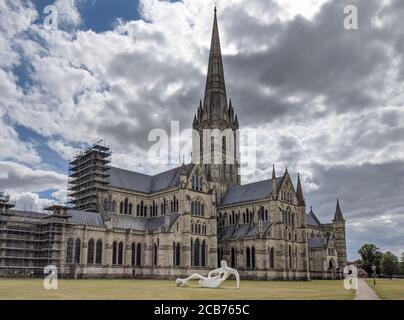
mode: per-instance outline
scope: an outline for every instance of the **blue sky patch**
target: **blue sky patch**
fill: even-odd
[[[42,199],[52,199],[52,193],[57,192],[55,191],[59,191],[56,189],[48,189],[50,190],[46,190],[41,192],[37,192],[38,196]]]
[[[84,0],[78,2],[77,7],[82,19],[82,24],[81,29],[86,30],[90,29],[97,33],[107,31],[112,29],[114,24],[118,18],[126,21],[137,20],[140,18],[138,10],[139,6],[139,0]],[[37,0],[35,3],[35,7],[39,14],[36,23],[42,23],[46,15],[43,13],[45,6],[53,4],[53,1],[45,0]],[[59,12],[59,15],[64,14]]]
[[[42,160],[42,166],[47,167],[60,173],[65,174],[67,173],[68,167],[67,161],[62,158],[59,154],[48,146],[48,139],[27,127],[18,124],[14,124],[14,128],[18,134],[21,141],[28,142],[32,143],[40,156]]]

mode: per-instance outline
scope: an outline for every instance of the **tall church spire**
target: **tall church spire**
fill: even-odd
[[[224,72],[221,49],[217,17],[217,11],[215,6],[213,27],[207,76],[206,85],[203,108],[209,114],[209,118],[217,117],[221,119],[227,108],[227,97],[225,85]]]
[[[194,163],[202,164],[205,175],[212,188],[216,190],[218,200],[222,197],[229,187],[236,185],[240,185],[240,152],[239,121],[237,117],[233,103],[230,100],[228,105],[225,83],[224,71],[219,34],[217,12],[215,7],[212,34],[205,91],[203,102],[197,107],[197,115],[194,119],[193,128],[193,150],[192,155]]]

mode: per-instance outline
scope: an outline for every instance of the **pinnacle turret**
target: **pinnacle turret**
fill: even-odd
[[[275,164],[273,165],[272,176],[272,196],[274,200],[276,199],[277,191],[276,175],[275,168]]]
[[[298,199],[299,205],[305,205],[305,200],[303,194],[302,186],[301,185],[300,174],[298,173],[297,187],[296,194]]]
[[[344,221],[344,220],[341,208],[340,209],[339,199],[337,199],[337,202],[336,209],[334,217],[334,221]]]

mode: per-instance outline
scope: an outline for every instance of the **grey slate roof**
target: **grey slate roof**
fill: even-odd
[[[308,239],[308,245],[309,249],[321,248],[325,248],[327,245],[327,238],[325,237],[313,237]]]
[[[130,190],[135,190],[140,192],[149,193],[152,177],[152,176],[145,175],[137,172],[134,172],[114,167],[111,167],[108,172],[109,176],[107,179],[111,186],[117,187]]]
[[[224,197],[221,205],[228,205],[238,203],[253,201],[262,199],[267,198],[271,195],[272,189],[272,179],[268,179],[270,180],[265,180],[249,184],[238,186],[234,186],[230,188],[226,193]],[[280,177],[276,179],[277,188],[279,188],[282,181],[284,177]]]
[[[113,227],[123,229],[130,229],[136,231],[143,231],[148,230],[155,231],[165,224],[165,216],[161,216],[148,218],[142,217],[137,217],[126,215],[119,215],[115,214],[108,217],[111,218]],[[105,224],[100,213],[79,211],[78,210],[68,209],[66,212],[67,218],[67,222],[72,224],[81,225],[101,227],[105,227]],[[39,212],[35,212],[15,210],[10,210],[9,213],[17,216],[41,219],[52,216],[53,215]],[[169,214],[170,221],[170,225],[174,224],[179,217],[178,213]]]
[[[319,227],[321,226],[321,223],[315,214],[311,208],[310,213],[306,214],[306,224],[309,225]]]
[[[112,186],[125,189],[137,191],[145,193],[151,193],[160,191],[172,188],[179,184],[179,179],[182,167],[182,166],[170,170],[153,176],[143,174],[114,167],[111,167],[109,171],[109,176],[107,180],[110,184]],[[189,173],[192,169],[194,165],[190,164],[185,166],[186,172]]]
[[[249,237],[258,235],[258,226],[257,222],[252,224],[242,224],[224,227],[219,227],[218,230],[218,235],[221,240],[232,238],[238,238]],[[263,230],[264,234],[267,233],[269,229],[272,224],[271,222],[263,222]]]
[[[153,217],[149,218],[141,217],[137,217],[126,215],[120,215],[114,214],[107,217],[111,219],[114,228],[125,229],[130,229],[136,231],[142,231],[149,230],[154,231],[158,230],[162,226],[164,226],[165,220],[164,216]],[[67,211],[68,218],[68,222],[79,225],[95,226],[100,227],[105,227],[105,225],[101,214],[93,212],[87,212],[72,210]],[[177,219],[179,215],[176,213],[169,215],[170,219],[170,225],[172,225]]]
[[[131,229],[137,231],[145,230],[147,218],[143,217],[135,217],[124,215],[111,215],[112,223],[114,228],[127,229]]]
[[[86,212],[74,210],[67,210],[68,220],[69,223],[80,225],[86,225],[91,226],[104,227],[104,223],[102,218],[100,214],[99,213],[91,212]]]
[[[8,212],[12,214],[17,216],[33,218],[42,219],[50,216],[50,215],[45,213],[39,212],[26,211],[18,210],[9,210]]]

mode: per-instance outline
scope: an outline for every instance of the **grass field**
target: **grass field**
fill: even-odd
[[[235,289],[235,282],[231,281],[225,283],[224,287],[217,289],[200,288],[195,281],[190,287],[182,288],[177,288],[174,281],[146,280],[59,280],[58,290],[44,290],[42,280],[30,279],[0,279],[0,299],[16,299],[20,300],[47,299],[53,300],[60,299],[75,300],[102,299],[125,300],[157,300],[161,299],[172,300],[186,300],[193,299],[198,300],[211,299],[215,300],[226,299],[255,300],[268,299],[272,300],[289,299],[305,300],[310,299],[318,300],[329,299],[337,300],[348,299],[353,299],[355,291],[344,290],[342,280],[330,281],[294,282],[266,281],[241,281],[241,289]]]
[[[404,279],[395,279],[391,280],[387,279],[376,279],[376,286],[373,286],[373,279],[366,279],[367,284],[378,294],[381,299],[392,300],[404,300]]]

